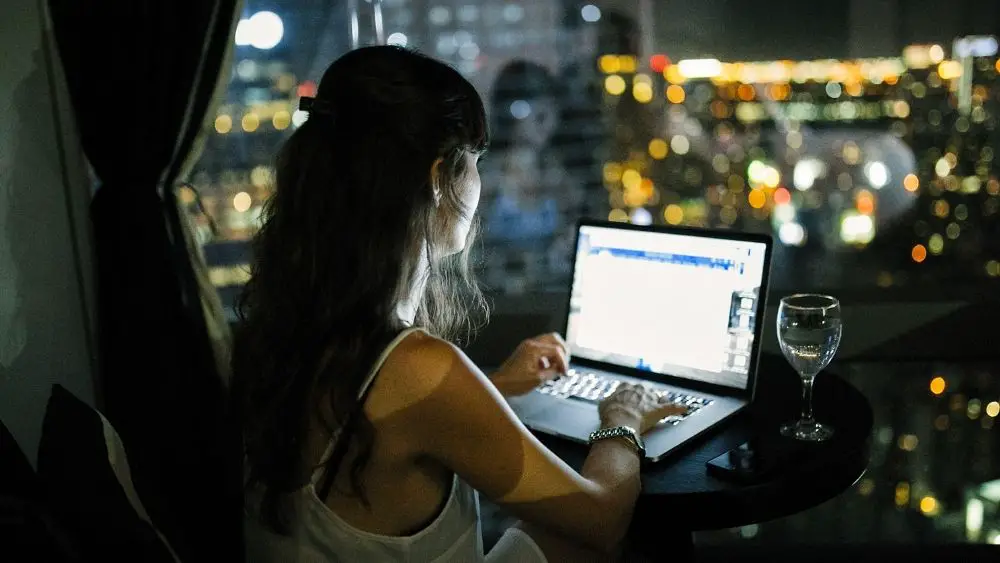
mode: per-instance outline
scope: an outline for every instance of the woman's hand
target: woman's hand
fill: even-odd
[[[641,384],[621,383],[614,393],[602,401],[599,405],[599,413],[602,427],[613,427],[622,425],[634,427],[639,433],[643,434],[655,427],[659,421],[668,416],[686,413],[687,407],[668,402],[661,398],[655,391]]]
[[[490,376],[490,379],[504,397],[523,395],[530,392],[543,383],[565,373],[568,369],[569,355],[566,343],[559,334],[554,332],[523,340],[500,368]]]

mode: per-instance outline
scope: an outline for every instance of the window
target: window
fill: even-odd
[[[688,3],[669,9],[654,2],[593,3],[555,0],[533,1],[383,0],[380,7],[385,42],[419,48],[454,65],[478,87],[489,108],[494,144],[483,164],[484,193],[479,209],[485,225],[481,279],[491,291],[509,293],[567,290],[574,222],[581,217],[771,232],[778,241],[772,285],[779,289],[841,289],[981,283],[1000,277],[1000,165],[995,154],[1000,103],[996,39],[989,35],[952,37],[910,13],[875,13],[896,20],[895,41],[869,39],[844,7],[823,8],[798,25],[786,27],[761,10],[733,2]],[[251,236],[272,182],[271,160],[276,148],[298,123],[297,96],[312,93],[324,66],[351,47],[349,11],[305,0],[248,1],[239,29],[230,85],[211,122],[212,134],[191,183],[203,195],[205,209],[218,225],[217,239],[207,248],[221,286],[239,285],[247,252],[239,247]],[[775,35],[755,42],[721,24],[736,18],[763,24]],[[359,40],[375,42],[370,2],[360,2]],[[848,42],[860,36],[864,45],[853,54]],[[700,35],[677,22],[685,19],[699,25]]]
[[[567,292],[574,221],[582,217],[771,233],[777,240],[771,283],[778,290],[824,289],[834,291],[912,288],[933,297],[948,286],[981,286],[1000,280],[1000,69],[996,38],[1000,7],[996,2],[828,2],[713,0],[662,2],[651,0],[360,0],[345,2],[310,0],[246,0],[229,85],[207,125],[211,133],[190,183],[202,197],[207,256],[225,299],[231,299],[246,276],[247,244],[273,185],[272,159],[278,146],[300,122],[297,97],[313,93],[323,69],[357,40],[362,44],[378,40],[414,47],[453,64],[479,89],[489,107],[494,144],[481,166],[484,187],[480,210],[485,225],[481,279],[496,294]],[[905,420],[877,420],[879,449],[870,474],[835,504],[792,518],[738,531],[740,538],[790,533],[823,541],[835,524],[843,537],[864,541],[903,537],[949,541],[963,536],[964,495],[997,471],[982,453],[974,468],[952,464],[944,478],[927,473],[928,462],[948,464],[925,447],[961,425],[963,456],[978,450],[998,411],[995,386],[982,388],[983,417],[970,400],[950,410],[968,417],[938,413],[924,382],[870,381],[861,370],[852,381],[876,403],[876,412],[925,413]],[[998,531],[983,524],[978,539],[993,541]],[[734,294],[733,311],[756,294]],[[355,29],[349,7],[359,10]],[[737,333],[733,346],[748,344]]]

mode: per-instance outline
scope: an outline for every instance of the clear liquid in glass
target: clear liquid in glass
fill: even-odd
[[[813,376],[817,374],[831,362],[838,349],[842,333],[842,327],[839,319],[835,320],[831,319],[826,321],[827,326],[816,328],[805,328],[793,326],[781,326],[779,342],[783,354],[795,370],[802,376]]]
[[[839,301],[831,296],[815,294],[800,294],[782,298],[777,317],[777,334],[782,353],[798,374],[802,385],[802,411],[799,420],[780,426],[781,434],[805,441],[823,441],[833,436],[835,430],[830,426],[816,421],[813,415],[812,393],[815,376],[830,364],[839,348],[842,332],[841,313]]]

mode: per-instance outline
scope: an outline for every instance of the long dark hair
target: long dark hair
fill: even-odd
[[[466,172],[467,154],[484,151],[488,141],[484,104],[475,90],[455,69],[418,53],[397,47],[378,46],[353,50],[335,61],[323,75],[309,119],[291,135],[276,157],[276,190],[264,207],[264,224],[254,239],[252,274],[241,296],[233,359],[233,392],[242,413],[249,489],[263,488],[262,523],[285,534],[289,528],[286,494],[306,485],[314,463],[305,456],[308,432],[318,413],[332,410],[334,420],[320,416],[331,436],[350,418],[349,429],[360,453],[349,467],[352,491],[367,503],[360,477],[372,451],[373,430],[356,399],[363,381],[384,346],[404,327],[395,310],[417,282],[421,251],[430,257],[423,300],[414,323],[445,339],[469,335],[473,310],[485,312],[485,301],[469,274],[468,259],[476,222],[461,253],[443,258],[435,245],[437,227],[434,188],[440,189],[440,204],[455,214],[469,214],[460,201],[455,184]],[[325,461],[326,475],[336,475],[341,459]],[[438,184],[432,187],[431,168],[440,159]]]

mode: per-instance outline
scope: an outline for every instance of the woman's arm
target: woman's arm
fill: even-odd
[[[559,334],[552,332],[522,341],[507,360],[487,378],[504,398],[524,395],[534,390],[546,382],[555,379],[569,370],[569,360],[566,343]]]
[[[380,375],[381,383],[389,385],[411,398],[397,427],[407,429],[408,439],[419,446],[422,455],[434,459],[452,470],[473,487],[520,518],[568,538],[604,551],[612,551],[624,538],[640,488],[638,455],[625,439],[606,440],[593,445],[580,474],[576,472],[539,442],[518,419],[497,390],[474,364],[455,346],[438,339],[422,338],[401,344]],[[639,422],[623,414],[620,419],[608,420],[609,425],[623,424],[638,427]]]

